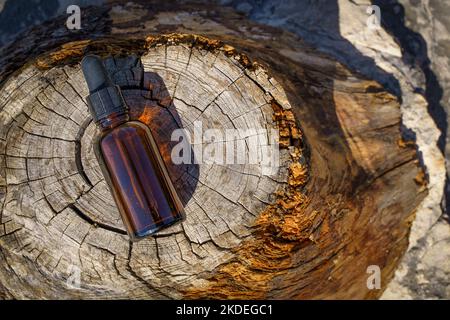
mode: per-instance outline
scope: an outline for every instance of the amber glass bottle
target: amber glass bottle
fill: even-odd
[[[128,108],[122,96],[119,88],[113,84],[108,75],[100,58],[96,56],[89,55],[82,60],[82,68],[90,93],[87,99],[92,116],[101,131],[95,142],[94,149],[106,180],[110,188],[131,240],[136,240],[155,233],[159,230],[183,219],[184,213],[182,204],[171,181],[167,170],[152,134],[146,125],[137,121],[130,121]]]

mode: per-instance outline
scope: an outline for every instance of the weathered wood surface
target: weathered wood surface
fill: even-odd
[[[60,23],[54,22],[29,34],[27,41],[46,30],[48,41],[37,45],[32,51],[17,43],[6,49],[0,63],[0,297],[9,298],[376,298],[382,290],[369,290],[366,285],[368,265],[380,265],[383,289],[391,277],[407,245],[409,228],[415,209],[425,194],[424,179],[413,145],[402,140],[400,133],[400,113],[398,101],[375,82],[364,79],[304,45],[292,35],[250,23],[227,9],[205,6],[163,7],[133,4],[100,11],[108,18],[97,24],[93,14],[84,14],[92,22],[77,34],[69,34]],[[96,130],[88,114],[85,99],[87,91],[78,63],[87,52],[117,56],[107,61],[133,110],[133,117],[147,123],[155,134],[186,208],[187,220],[151,238],[132,244],[128,239],[92,151],[92,140]],[[278,128],[280,133],[280,169],[272,176],[262,174],[260,165],[203,164],[180,166],[170,165],[170,131],[180,126],[190,131],[196,119],[202,120],[203,128]],[[81,271],[81,289],[70,288],[66,285],[74,266]],[[137,58],[120,59],[120,53],[140,55],[142,66]],[[208,37],[182,35],[194,32]],[[166,36],[156,35],[169,32],[179,33]]]

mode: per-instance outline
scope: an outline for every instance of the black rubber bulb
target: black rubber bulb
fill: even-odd
[[[84,57],[81,63],[82,70],[89,89],[90,93],[92,93],[109,86],[114,86],[106,70],[100,57],[95,55],[89,55]]]

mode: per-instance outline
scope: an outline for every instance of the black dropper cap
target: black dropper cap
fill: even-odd
[[[90,92],[89,96],[87,98],[89,108],[92,116],[95,122],[104,118],[114,113],[128,112],[128,108],[123,98],[119,87],[113,84],[106,70],[100,57],[93,55],[89,55],[84,57],[81,63],[82,70]]]

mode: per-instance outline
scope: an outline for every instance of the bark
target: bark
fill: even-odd
[[[252,23],[230,10],[203,4],[180,5],[170,2],[164,5],[153,3],[114,5],[83,10],[83,30],[66,31],[63,19],[55,20],[32,31],[3,51],[0,60],[0,298],[317,298],[377,298],[386,286],[407,246],[409,230],[416,208],[426,194],[426,178],[419,164],[414,144],[402,139],[399,101],[376,82],[365,79],[328,57],[308,47],[292,34]],[[88,113],[85,97],[88,93],[78,63],[86,52],[108,57],[107,66],[116,83],[121,86],[134,118],[148,124],[155,136],[186,209],[186,221],[143,241],[130,243],[91,148],[96,129]],[[170,160],[172,130],[182,127],[191,133],[196,120],[202,121],[203,129],[279,129],[280,165],[275,174],[264,174],[261,164],[228,164],[206,163],[176,166]],[[381,267],[382,290],[370,290],[367,286],[369,264]],[[67,280],[73,279],[74,270],[80,270],[81,288],[68,287]]]

